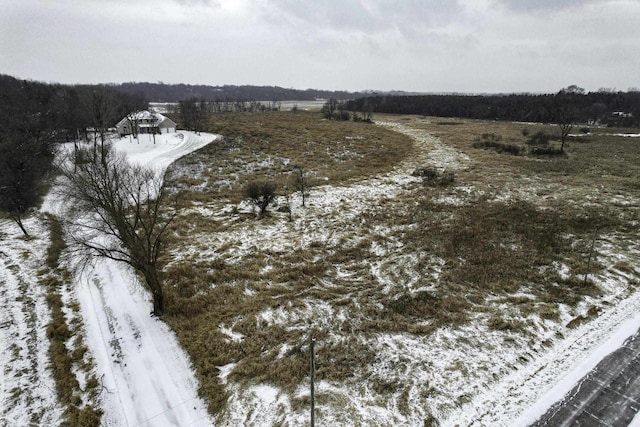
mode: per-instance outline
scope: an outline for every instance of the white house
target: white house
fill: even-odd
[[[176,123],[167,117],[159,113],[144,110],[130,113],[116,124],[116,130],[121,137],[131,134],[155,134],[175,132],[176,130]]]

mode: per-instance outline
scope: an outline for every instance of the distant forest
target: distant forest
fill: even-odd
[[[103,131],[113,126],[129,112],[148,108],[149,101],[164,102],[175,102],[181,105],[191,105],[195,103],[214,112],[213,103],[224,101],[237,103],[236,110],[240,111],[239,107],[252,107],[246,111],[260,110],[257,101],[273,102],[291,100],[313,100],[321,97],[344,99],[351,99],[362,94],[307,89],[303,90],[288,89],[271,86],[236,86],[172,85],[157,83],[134,83],[87,85],[75,85],[53,84],[15,78],[11,76],[0,74],[0,126],[4,129],[36,129],[50,132],[56,140],[62,141],[86,138],[89,128],[95,133]]]
[[[88,130],[92,128],[94,132],[103,132],[112,127],[129,112],[147,108],[148,100],[139,94],[126,94],[105,86],[49,84],[19,79],[5,75],[0,75],[0,131],[4,134],[10,133],[47,135],[47,138],[62,142],[79,139],[86,139]]]
[[[284,88],[276,86],[236,86],[230,85],[220,86],[150,83],[127,83],[103,85],[123,93],[132,94],[139,94],[152,101],[159,102],[177,102],[195,97],[207,101],[298,101],[333,98],[343,100],[357,98],[365,95],[365,93],[340,91],[331,91],[311,89],[301,90]]]
[[[366,112],[412,114],[445,117],[554,123],[571,122],[604,124],[614,126],[640,126],[640,91],[617,92],[608,90],[587,93],[577,86],[570,86],[554,94],[461,95],[408,95],[402,92],[391,92],[373,96],[369,93],[357,92],[288,89],[272,86],[215,86],[151,83],[135,83],[88,85],[72,85],[50,84],[20,79],[0,74],[0,126],[5,129],[24,127],[54,130],[56,139],[65,140],[86,137],[87,129],[101,130],[111,127],[128,112],[148,108],[148,101],[173,102],[200,100],[208,103],[219,101],[263,101],[312,100],[318,98],[344,100],[338,104],[341,109]]]
[[[485,95],[455,95],[375,96],[363,97],[346,102],[344,108],[353,111],[364,111],[382,113],[411,114],[442,117],[454,117],[489,120],[501,120],[530,122],[561,123],[567,121],[582,123],[595,123],[613,126],[640,126],[640,91],[619,92],[603,91],[585,93],[582,88],[571,86],[554,94],[539,95],[527,94]]]

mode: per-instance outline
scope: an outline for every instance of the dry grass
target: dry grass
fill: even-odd
[[[200,393],[208,400],[212,412],[222,417],[230,391],[219,377],[219,366],[236,363],[227,381],[243,385],[270,383],[291,394],[306,380],[309,336],[317,337],[318,379],[364,388],[383,396],[398,393],[402,407],[407,410],[407,386],[394,380],[371,379],[367,370],[378,355],[368,341],[380,334],[395,332],[426,338],[441,328],[459,328],[473,323],[536,343],[531,317],[559,323],[561,305],[572,308],[603,293],[592,281],[583,282],[591,240],[596,226],[601,234],[622,233],[633,236],[640,214],[623,203],[625,195],[639,197],[640,148],[635,140],[593,135],[588,143],[569,142],[567,158],[540,158],[506,155],[473,147],[473,142],[484,134],[500,135],[502,143],[525,146],[522,127],[531,127],[531,133],[543,126],[507,123],[385,116],[436,135],[447,145],[469,156],[471,166],[456,171],[454,185],[426,187],[417,183],[363,208],[341,201],[332,212],[306,211],[307,226],[282,227],[278,239],[292,242],[307,241],[305,245],[291,244],[268,249],[258,244],[247,252],[236,252],[236,242],[259,234],[260,228],[276,228],[288,220],[278,213],[259,221],[234,211],[218,213],[227,203],[237,203],[244,179],[286,177],[294,164],[302,165],[318,182],[343,186],[385,173],[414,154],[405,137],[368,124],[323,121],[311,113],[219,114],[212,117],[211,129],[230,137],[178,162],[174,173],[194,173],[187,178],[174,175],[173,186],[183,188],[185,203],[196,201],[216,213],[210,216],[192,211],[176,220],[168,246],[182,259],[166,258],[164,272],[168,290],[166,319],[191,357],[200,383]],[[595,261],[588,272],[595,275],[607,267]],[[574,322],[572,327],[595,316],[595,309]],[[304,398],[292,398],[292,405],[303,411]],[[358,209],[357,221],[346,219],[345,212]],[[608,202],[614,194],[622,198],[619,207]],[[196,189],[186,186],[188,181],[207,183]],[[223,332],[227,328],[243,337],[236,339]],[[424,425],[436,425],[438,420],[430,415]],[[559,274],[559,266],[566,266],[569,274]],[[206,240],[222,234],[228,240]],[[229,187],[219,184],[229,177]],[[447,203],[448,197],[462,202]],[[314,220],[322,224],[310,229]],[[311,240],[309,233],[321,236]]]
[[[500,173],[553,179],[557,182],[571,184],[586,184],[630,190],[637,190],[640,167],[640,158],[639,141],[635,138],[614,137],[608,134],[631,132],[636,134],[638,130],[591,127],[591,136],[570,137],[565,148],[568,157],[514,157],[506,155],[500,155],[473,147],[473,143],[484,134],[493,134],[499,136],[502,143],[526,148],[527,137],[523,135],[522,129],[527,129],[530,135],[541,130],[557,139],[552,141],[553,147],[559,147],[559,129],[557,125],[528,124],[512,123],[508,122],[443,119],[430,118],[417,125],[440,138],[450,146],[460,151],[471,155],[476,161],[473,168],[468,171],[473,182],[491,182],[491,178]],[[457,126],[447,126],[442,123],[456,122]]]
[[[341,184],[386,172],[411,153],[413,145],[408,138],[366,123],[342,122],[322,120],[316,112],[268,112],[264,113],[222,113],[212,115],[206,131],[223,134],[225,138],[200,150],[198,157],[190,156],[177,162],[171,169],[178,171],[186,171],[175,178],[174,185],[186,189],[197,188],[199,194],[189,194],[189,200],[206,200],[223,197],[235,202],[242,198],[242,187],[247,181],[268,179],[277,183],[281,189],[288,187],[292,193],[294,188],[292,172],[295,165],[305,170],[310,186],[321,184]]]
[[[99,391],[98,382],[93,372],[93,361],[87,353],[88,349],[84,344],[81,318],[78,303],[70,304],[66,309],[72,313],[68,321],[65,311],[65,304],[62,299],[60,289],[64,286],[63,282],[69,275],[59,267],[60,256],[65,247],[62,225],[55,217],[48,215],[47,219],[49,227],[51,244],[47,249],[46,262],[51,271],[40,279],[42,285],[46,290],[46,300],[51,313],[51,320],[47,327],[47,337],[50,341],[49,351],[52,371],[56,387],[56,391],[61,404],[65,406],[64,417],[64,425],[73,426],[88,426],[99,425],[102,417],[102,413],[97,400]],[[84,390],[80,386],[75,373],[78,369],[88,378]]]

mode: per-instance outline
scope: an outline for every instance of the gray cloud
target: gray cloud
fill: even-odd
[[[431,0],[427,1],[413,0],[394,1],[390,0],[339,0],[303,2],[296,0],[274,0],[262,5],[261,11],[268,21],[278,24],[285,24],[299,29],[301,24],[311,30],[324,29],[345,33],[356,32],[373,33],[401,29],[405,29],[409,32],[427,28],[436,28],[444,25],[459,15],[461,8],[456,1],[445,1]]]
[[[498,0],[498,3],[510,10],[518,12],[547,13],[558,11],[571,8],[578,8],[583,7],[589,3],[595,3],[599,0],[537,0],[533,1],[529,0]]]
[[[26,78],[69,83],[86,82],[153,81],[216,84],[262,84],[304,88],[311,87],[333,89],[399,89],[421,91],[468,91],[472,92],[553,91],[574,83],[586,88],[639,86],[640,52],[640,0],[556,1],[476,0],[472,1],[414,0],[156,0],[152,3],[134,0],[81,0],[57,2],[46,0],[3,0],[3,11],[0,15],[0,72]]]
[[[219,8],[221,7],[221,3],[217,0],[172,0],[179,4],[185,6],[195,6],[193,5],[202,6],[206,6],[214,8]]]

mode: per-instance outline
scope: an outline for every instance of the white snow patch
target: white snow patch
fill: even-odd
[[[221,379],[222,384],[226,384],[228,375],[230,374],[237,365],[237,363],[228,363],[230,364],[219,366],[218,368],[220,372],[219,375],[220,381]]]
[[[225,326],[221,325],[219,327],[220,332],[229,337],[230,341],[235,342],[239,342],[243,340],[244,339],[244,335],[233,331],[232,330],[231,328],[223,327]]]

